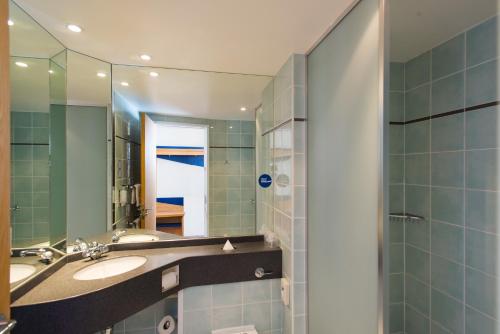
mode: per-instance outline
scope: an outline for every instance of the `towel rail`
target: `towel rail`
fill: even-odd
[[[425,217],[409,213],[390,213],[388,218],[401,219],[405,221],[418,223],[417,222],[425,221]]]

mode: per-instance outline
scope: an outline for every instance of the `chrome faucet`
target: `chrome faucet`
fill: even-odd
[[[101,257],[105,253],[109,252],[109,248],[107,245],[99,243],[95,241],[88,243],[82,238],[77,238],[74,245],[73,252],[82,252],[82,256],[85,258],[89,258],[95,260]]]
[[[116,230],[113,234],[111,239],[113,243],[117,243],[122,235],[124,235],[127,231],[124,229],[120,230]]]
[[[75,241],[75,243],[72,250],[73,253],[86,251],[89,247],[89,244],[82,238],[77,238]]]
[[[25,250],[21,251],[20,254],[21,257],[32,256],[40,256],[41,260],[41,262],[48,264],[49,263],[53,260],[53,252],[45,249],[46,248],[39,248],[41,249],[33,250],[35,249]]]

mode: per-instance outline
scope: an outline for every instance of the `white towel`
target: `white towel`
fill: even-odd
[[[119,197],[120,201],[120,206],[126,206],[124,205],[128,204],[128,191],[127,187],[123,187],[120,191]]]
[[[135,191],[135,201],[137,204],[138,207],[140,204],[140,196],[141,184],[136,184],[134,185]]]
[[[136,189],[137,188],[133,187],[131,189],[131,204],[134,205],[136,204]]]

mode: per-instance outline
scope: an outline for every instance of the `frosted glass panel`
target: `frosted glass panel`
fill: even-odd
[[[309,333],[319,334],[334,333],[377,333],[377,295],[378,273],[377,222],[380,138],[382,131],[379,127],[379,15],[378,0],[362,0],[308,57],[308,225]]]

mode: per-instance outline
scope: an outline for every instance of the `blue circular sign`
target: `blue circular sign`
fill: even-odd
[[[258,181],[259,185],[263,188],[268,188],[272,183],[272,179],[270,175],[266,174],[262,174],[259,178]]]

